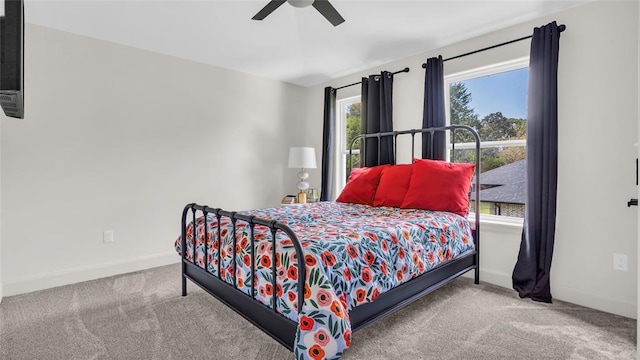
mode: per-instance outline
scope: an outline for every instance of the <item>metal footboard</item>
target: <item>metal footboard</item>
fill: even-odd
[[[277,248],[278,242],[276,236],[279,230],[287,235],[295,249],[295,257],[298,274],[297,285],[297,311],[303,308],[306,276],[306,269],[302,247],[295,233],[286,225],[276,221],[205,206],[192,203],[185,206],[182,214],[181,235],[182,257],[182,297],[187,295],[187,279],[191,280],[243,316],[291,350],[293,346],[295,331],[297,324],[281,315],[277,311],[278,306],[277,285]],[[256,244],[261,241],[272,242],[271,263],[271,269],[273,292],[271,303],[271,311],[265,311],[265,305],[256,300],[255,284],[256,272],[256,259],[255,252]],[[251,289],[249,295],[239,289],[237,279],[237,240],[236,225],[239,221],[245,223],[250,227]],[[221,275],[222,257],[221,253],[223,242],[220,225],[221,221],[224,217],[229,218],[232,226],[233,248],[232,260],[233,272],[233,282],[229,283]],[[198,217],[203,219],[204,268],[197,263],[198,226],[197,222]],[[209,245],[217,244],[217,276],[208,271],[209,265],[208,253]],[[255,239],[255,225],[262,225],[269,229],[272,238]],[[191,260],[188,259],[187,234],[187,229],[190,224],[193,228],[193,255]],[[214,240],[209,238],[210,232],[207,216],[215,216],[217,220],[217,235]]]

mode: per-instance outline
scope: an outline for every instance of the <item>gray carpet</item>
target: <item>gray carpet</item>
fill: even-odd
[[[241,317],[190,283],[188,297],[180,297],[180,265],[170,265],[149,270],[5,298],[0,305],[0,359],[226,359],[293,359],[292,354]],[[634,359],[636,354],[636,321],[559,301],[551,305],[519,299],[513,291],[486,284],[474,285],[469,279],[460,278],[397,313],[354,334],[351,348],[347,350],[342,359],[602,359]]]

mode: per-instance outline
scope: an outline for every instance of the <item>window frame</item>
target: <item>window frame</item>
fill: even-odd
[[[453,83],[496,74],[529,67],[529,57],[519,58],[463,71],[444,76],[445,109],[446,125],[451,125],[450,112],[450,86]],[[522,225],[524,218],[504,215],[482,214],[481,212],[480,217],[481,222],[503,225],[514,226]],[[482,141],[479,148],[494,148],[499,147],[522,146],[526,147],[526,139],[522,140]],[[465,149],[475,149],[475,143],[456,143],[455,148],[460,150]],[[450,137],[447,131],[446,141],[447,147],[447,160],[450,161],[450,155],[452,148]],[[472,218],[473,212],[468,215]]]
[[[347,106],[357,103],[361,103],[361,95],[356,95],[336,100],[337,104],[336,109],[337,113],[338,125],[336,128],[336,144],[340,145],[336,147],[336,168],[334,181],[336,185],[336,197],[344,188],[346,184],[348,148],[348,144],[346,144],[347,128],[346,120],[347,114],[346,110]],[[353,149],[353,154],[358,154],[361,149]]]

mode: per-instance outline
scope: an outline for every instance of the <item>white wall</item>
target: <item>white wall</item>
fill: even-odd
[[[421,128],[424,74],[421,64],[429,57],[441,54],[445,58],[531,34],[534,28],[555,20],[568,26],[560,41],[559,80],[559,173],[556,241],[551,274],[554,298],[636,318],[637,309],[638,251],[637,208],[627,208],[627,200],[637,195],[634,172],[637,153],[633,145],[637,141],[638,125],[638,2],[616,1],[591,2],[556,14],[395,62],[311,88],[307,104],[309,122],[306,134],[322,133],[323,86],[337,87],[357,81],[363,76],[385,70],[396,71],[408,66],[411,73],[397,75],[394,81],[394,123],[396,129]],[[519,249],[521,227],[482,224],[481,280],[511,288],[511,275]],[[445,73],[450,74],[495,63],[528,56],[529,40],[517,43],[445,63]],[[612,266],[613,253],[629,254],[629,272],[614,271]],[[338,99],[360,93],[357,87],[338,91]],[[321,136],[309,136],[310,144],[320,148]]]
[[[2,241],[1,268],[5,296],[180,261],[172,247],[173,240],[179,235],[179,218],[184,205],[193,202],[234,210],[275,206],[295,182],[295,170],[286,169],[288,147],[296,143],[299,118],[297,108],[304,98],[304,88],[167,56],[27,24],[25,58],[25,120],[1,118],[1,237]],[[102,244],[103,230],[114,230],[115,243]]]

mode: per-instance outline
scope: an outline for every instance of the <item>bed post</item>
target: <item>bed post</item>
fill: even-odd
[[[186,223],[186,219],[189,209],[191,209],[194,204],[194,202],[185,206],[183,210],[181,224],[181,245],[182,249],[181,266],[181,276],[182,296],[187,296],[187,280],[185,274],[187,245],[186,238],[186,230],[187,226]],[[194,230],[194,237],[195,235],[195,228]]]
[[[480,159],[481,155],[480,150],[480,139],[476,130],[471,128],[470,130],[474,137],[476,142],[475,151],[475,212],[475,220],[474,243],[476,252],[475,257],[474,284],[479,284],[480,274],[480,256],[479,252],[480,246],[480,194],[479,196],[480,188]]]
[[[476,266],[474,272],[474,284],[479,284],[480,276],[480,266],[479,245],[479,238],[480,234],[479,231],[479,227],[475,227],[478,228],[474,232],[474,237],[476,248],[475,260]]]

